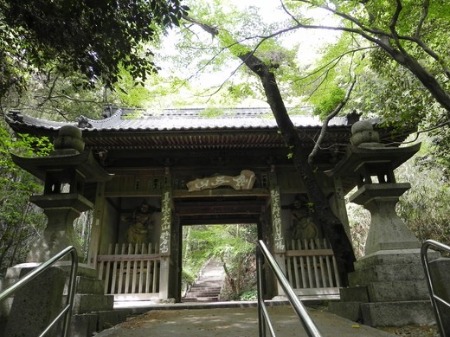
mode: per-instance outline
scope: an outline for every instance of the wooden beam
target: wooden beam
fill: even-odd
[[[237,190],[225,188],[219,188],[215,189],[189,192],[186,190],[173,190],[173,199],[191,198],[214,197],[268,197],[269,193],[268,189],[260,188],[255,188],[251,190]]]

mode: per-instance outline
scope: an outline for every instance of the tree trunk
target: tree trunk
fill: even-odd
[[[348,284],[348,273],[354,270],[353,262],[356,260],[351,243],[344,229],[344,225],[331,210],[329,202],[323,192],[320,185],[315,176],[312,168],[308,162],[308,153],[302,152],[302,142],[289,116],[276,81],[275,74],[271,71],[271,67],[256,56],[253,51],[242,52],[247,48],[236,41],[230,45],[228,39],[220,38],[221,33],[228,37],[227,32],[221,32],[216,28],[189,18],[185,18],[189,21],[198,25],[214,37],[218,35],[220,40],[224,41],[227,40],[225,47],[229,49],[236,57],[240,58],[245,65],[260,78],[269,104],[278,126],[287,146],[293,150],[293,163],[306,187],[309,200],[313,203],[315,220],[323,226],[325,235],[329,240],[335,255],[341,280],[344,286]]]
[[[305,153],[302,148],[302,142],[295,127],[292,122],[289,116],[276,81],[275,75],[270,69],[270,67],[254,55],[251,51],[238,57],[260,78],[269,104],[276,120],[278,126],[288,147],[292,149],[293,153],[293,163],[306,187],[309,200],[313,203],[315,220],[323,226],[325,234],[332,246],[336,259],[343,286],[348,284],[347,274],[354,270],[353,262],[356,260],[351,243],[345,231],[343,224],[332,211],[329,202],[324,194],[311,166],[308,162],[308,153]]]
[[[228,269],[226,263],[222,260],[224,271],[227,277],[229,285],[230,285],[231,290],[233,294],[237,294],[237,289],[235,280],[232,276],[231,272]]]

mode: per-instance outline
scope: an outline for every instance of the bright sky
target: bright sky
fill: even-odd
[[[336,39],[336,35],[329,31],[313,30],[298,30],[294,33],[292,33],[283,38],[284,43],[288,46],[299,45],[299,59],[304,66],[312,63],[317,56],[318,51],[326,44]],[[250,7],[254,7],[259,8],[259,12],[264,22],[268,24],[289,19],[289,17],[281,7],[279,0],[225,0],[244,12]],[[210,86],[220,86],[230,75],[240,63],[237,59],[236,62],[230,64],[229,68],[214,73],[208,72],[204,73],[196,79],[195,83]],[[162,67],[164,73],[167,70],[185,78],[190,78],[198,69],[195,67],[190,69],[177,67],[172,64],[162,64],[158,62]],[[166,45],[162,53],[168,55],[180,52],[170,46],[170,42],[171,38],[169,38]],[[323,13],[314,13],[314,17],[325,21],[330,22],[330,18]],[[164,56],[162,59],[164,63]]]
[[[316,56],[319,49],[329,43],[335,41],[338,34],[327,30],[313,30],[299,30],[290,37],[283,39],[288,43],[293,40],[298,43],[301,49],[302,63],[311,63]],[[275,22],[281,20],[286,20],[288,17],[287,13],[284,11],[279,0],[249,0],[245,1],[237,0],[231,0],[239,7],[244,7],[250,5],[255,6],[260,8],[260,13],[266,22]],[[336,21],[331,16],[331,15],[323,10],[316,10],[308,12],[308,16],[317,20],[324,24],[331,25],[336,25]]]

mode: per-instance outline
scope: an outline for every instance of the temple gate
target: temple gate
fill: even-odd
[[[211,118],[203,117],[200,109],[171,110],[155,113],[142,111],[141,118],[134,119],[127,117],[127,111],[117,110],[113,115],[102,120],[94,120],[83,117],[75,125],[81,129],[87,149],[93,153],[98,163],[112,178],[107,181],[99,181],[86,192],[86,197],[92,202],[94,215],[88,261],[89,266],[96,269],[98,277],[103,283],[105,294],[114,295],[116,300],[180,300],[181,284],[181,229],[182,225],[247,223],[258,224],[258,238],[267,242],[297,293],[304,296],[337,296],[340,283],[332,250],[320,225],[312,220],[305,188],[289,158],[288,151],[273,119],[268,118],[269,109],[224,109],[223,115]],[[358,177],[330,177],[322,172],[332,169],[340,159],[349,140],[352,117],[333,119],[316,160],[319,169],[317,176],[334,212],[344,224],[348,224],[343,197],[356,183]],[[66,124],[35,119],[13,111],[6,120],[16,132],[22,132],[54,138],[59,129]],[[305,150],[311,149],[322,124],[317,119],[293,114],[292,119],[303,138]],[[273,296],[283,293],[274,283],[267,296]]]

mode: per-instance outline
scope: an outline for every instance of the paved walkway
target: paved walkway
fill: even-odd
[[[238,307],[233,308],[187,309],[159,310],[155,309],[127,321],[112,328],[98,333],[95,337],[254,337],[258,336],[257,307]],[[353,322],[335,315],[315,309],[308,309],[311,315],[323,337],[345,337],[349,336],[368,337],[391,337],[395,336],[385,332]],[[274,323],[274,327],[278,336],[282,337],[307,336],[290,306],[283,305],[268,308]],[[271,335],[268,330],[267,336]]]

